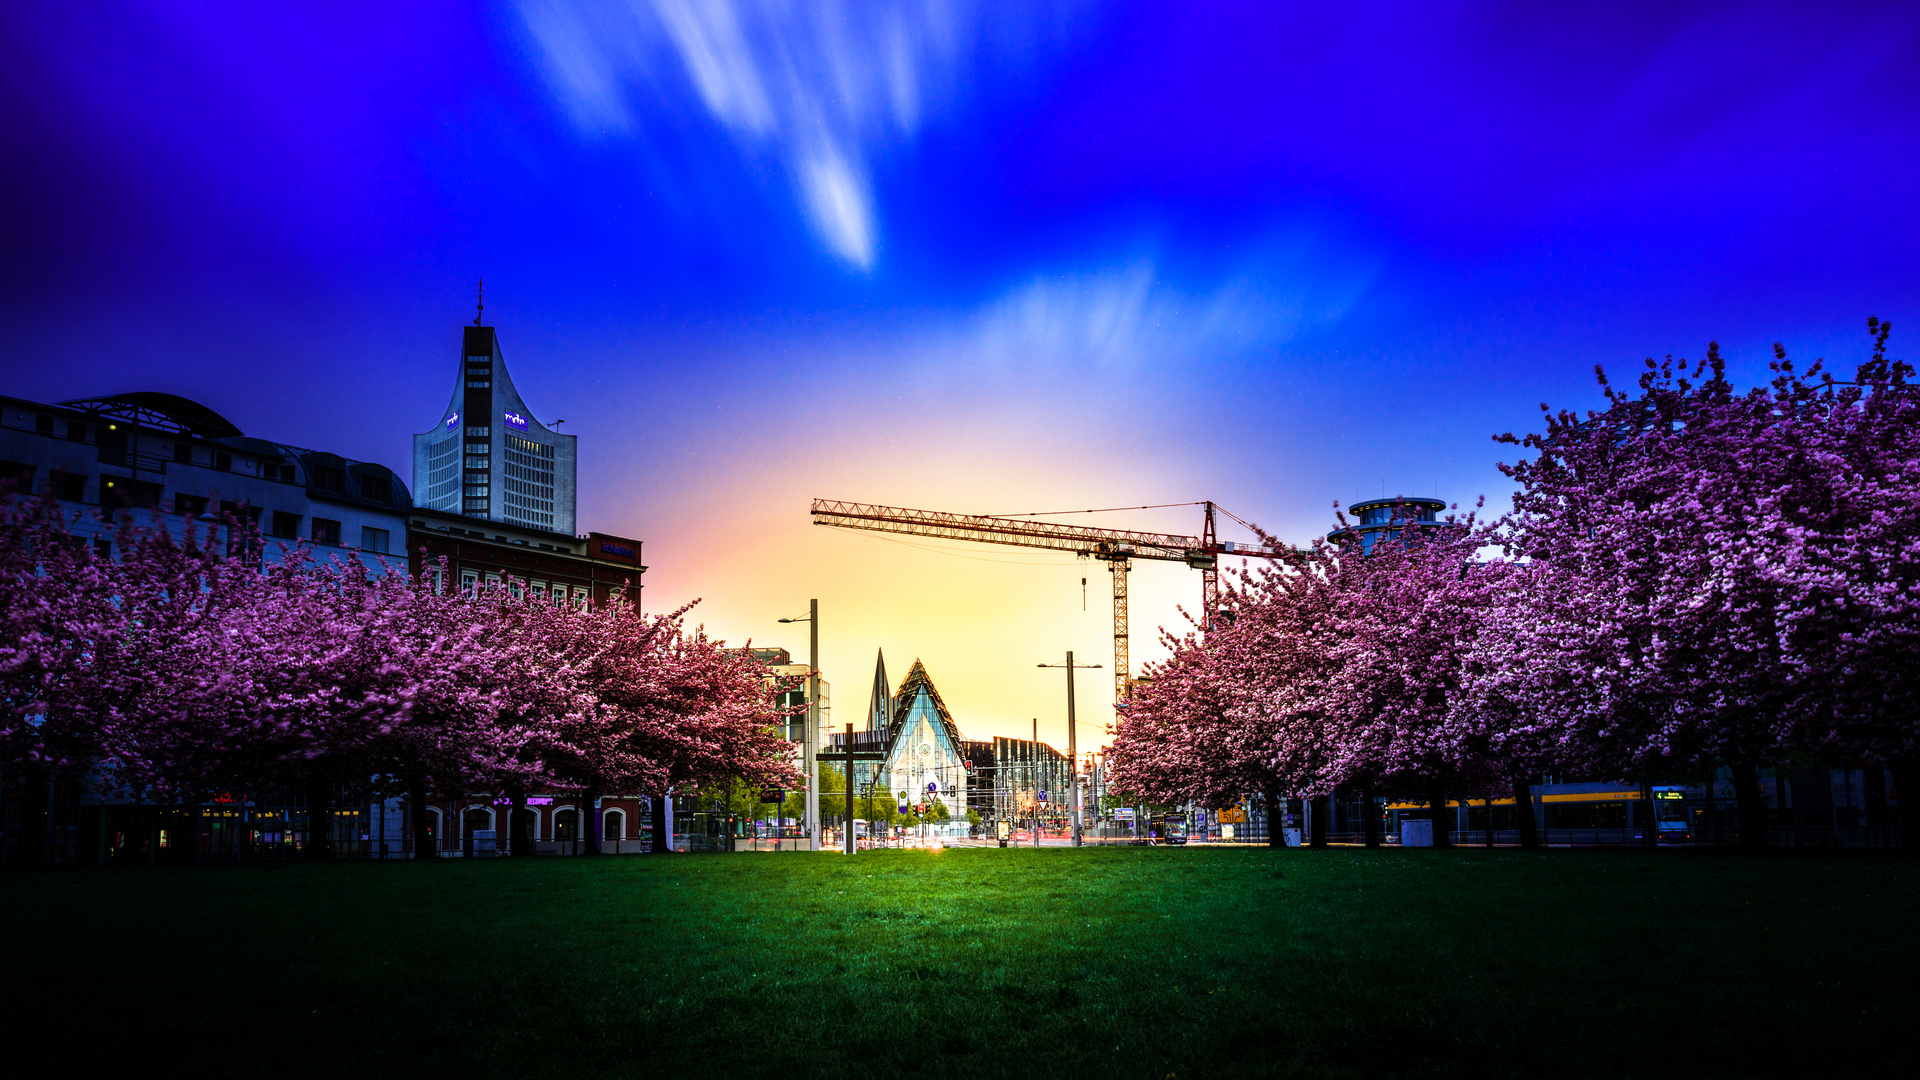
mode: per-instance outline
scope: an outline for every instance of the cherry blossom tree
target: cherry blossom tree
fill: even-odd
[[[1920,784],[1915,765],[1920,753],[1920,621],[1920,394],[1910,365],[1886,356],[1890,324],[1870,318],[1871,353],[1847,385],[1815,372],[1797,377],[1782,357],[1775,362],[1774,403],[1779,416],[1774,451],[1790,455],[1789,479],[1773,500],[1796,526],[1784,531],[1773,562],[1783,586],[1786,653],[1798,679],[1798,691],[1776,734],[1784,744],[1802,753],[1835,761],[1862,761],[1876,779],[1879,761],[1890,765],[1902,796]],[[1873,820],[1884,797],[1870,780],[1869,816]]]
[[[36,865],[41,861],[49,786],[57,780],[78,780],[101,754],[107,740],[92,710],[81,707],[103,642],[112,640],[120,624],[105,566],[85,540],[74,536],[58,502],[50,496],[31,497],[0,489],[0,775],[19,788],[22,811],[16,848],[20,865]]]

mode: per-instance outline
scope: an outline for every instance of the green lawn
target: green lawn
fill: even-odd
[[[62,1075],[335,1075],[853,1077],[1126,1076],[1605,1076],[1896,1075],[1913,1038],[1919,870],[1912,862],[1840,857],[1755,859],[1691,852],[1335,851],[1123,848],[549,859],[437,864],[259,865],[0,874],[8,962],[1,1005],[11,1059],[30,1046],[60,1062]]]

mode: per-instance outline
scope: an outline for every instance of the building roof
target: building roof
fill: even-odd
[[[61,402],[60,405],[125,420],[146,427],[187,433],[208,440],[238,437],[244,434],[238,427],[207,406],[173,394],[143,391]]]
[[[920,693],[926,693],[950,741],[956,748],[965,741],[920,659],[916,659],[893,699],[892,729],[897,734],[905,724]]]

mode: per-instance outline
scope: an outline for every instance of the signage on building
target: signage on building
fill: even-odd
[[[1130,807],[1117,807],[1110,812],[1113,819],[1117,821],[1130,821],[1134,820],[1135,814],[1134,808]]]
[[[459,414],[456,412],[449,415],[445,422],[445,426],[449,431],[454,429],[457,425],[459,420]]]
[[[524,415],[511,411],[506,411],[503,415],[506,424],[511,427],[523,430],[527,429],[528,425],[527,419]]]
[[[629,558],[635,557],[632,549],[622,545],[604,542],[600,544],[601,553],[605,554]]]

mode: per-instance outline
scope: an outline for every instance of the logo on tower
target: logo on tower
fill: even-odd
[[[450,431],[454,429],[458,423],[459,419],[459,415],[457,412],[449,415],[445,422],[446,429]]]
[[[510,411],[504,412],[504,419],[508,426],[519,429],[524,430],[528,427],[528,422],[526,416]]]

